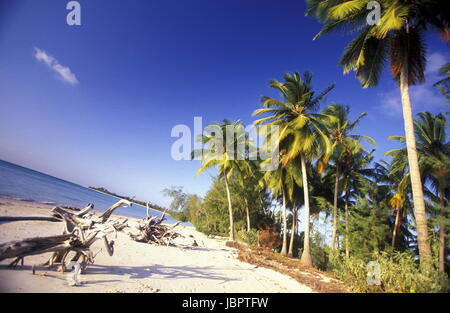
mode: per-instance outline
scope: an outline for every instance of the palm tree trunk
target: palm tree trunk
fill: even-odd
[[[295,239],[297,220],[297,210],[295,209],[293,209],[293,216],[291,233],[290,242],[289,244],[288,257],[293,257],[294,239]]]
[[[439,233],[439,271],[443,273],[445,272],[445,238],[446,240],[445,226],[444,222],[442,222],[441,223]],[[445,217],[445,207],[444,192],[441,188],[440,193],[440,213],[442,220],[443,221],[444,221]]]
[[[247,232],[250,232],[251,228],[250,219],[250,215],[248,202],[247,198],[244,198],[245,203],[246,207],[246,211],[247,225]]]
[[[264,206],[264,203],[261,196],[261,193],[259,193],[259,197],[258,195],[260,201],[261,207],[264,212],[265,215],[270,215],[270,211]]]
[[[285,256],[287,255],[287,228],[286,209],[286,197],[285,193],[284,188],[282,188],[282,192],[283,204],[282,212],[283,232],[283,242],[282,247],[281,254]]]
[[[231,197],[229,188],[228,179],[226,174],[225,172],[224,177],[225,183],[228,201],[229,215],[230,229],[229,236],[229,240],[231,241],[235,241],[234,230],[233,212],[232,209]]]
[[[350,234],[349,227],[349,211],[348,207],[349,201],[349,191],[347,188],[345,196],[345,227],[346,231],[345,238],[345,253],[347,258],[349,258],[350,254],[349,238]]]
[[[333,215],[333,222],[332,237],[332,241],[331,245],[332,249],[336,249],[336,244],[337,224],[337,208],[338,202],[339,182],[339,167],[336,163],[336,175],[334,192],[334,196]]]
[[[301,264],[307,267],[313,267],[310,251],[310,216],[309,197],[308,182],[305,162],[304,155],[301,155],[302,178],[303,182],[304,199],[305,213],[305,224],[304,239],[304,243],[303,252],[300,260]]]
[[[392,241],[392,247],[394,250],[397,242],[397,239],[400,233],[400,229],[402,217],[402,210],[401,208],[397,208],[396,220],[395,221],[394,229]]]
[[[400,77],[400,86],[404,123],[408,160],[410,172],[412,190],[416,219],[417,236],[421,266],[427,267],[426,263],[431,257],[431,250],[428,238],[428,233],[426,212],[423,192],[419,168],[415,137],[411,104],[410,99],[408,77],[408,65],[406,59],[404,65],[403,65]]]

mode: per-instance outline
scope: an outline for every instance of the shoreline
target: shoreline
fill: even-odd
[[[103,192],[89,187],[83,187],[82,185],[82,187],[99,193],[113,197],[120,200],[120,199],[124,199],[119,197],[118,197],[114,195]],[[160,213],[162,214],[166,213],[164,214],[171,216],[173,219],[173,216],[166,212],[152,208],[150,208],[150,209]],[[137,205],[143,207],[144,209],[148,209],[147,208],[140,204],[133,201],[130,201],[135,205]]]
[[[2,201],[8,201],[16,203],[23,203],[34,204],[38,206],[50,206],[52,207],[61,205],[56,202],[45,200],[38,200],[30,198],[0,194],[0,205]],[[80,186],[82,187],[100,193],[110,196],[116,199],[121,200],[122,198],[114,196],[86,187]],[[133,219],[140,219],[135,217],[115,213],[114,216],[119,216],[124,218]],[[169,216],[176,221],[177,221],[173,216],[166,212],[162,212],[162,211],[151,208],[151,210],[161,213],[161,215],[165,213],[166,216]],[[132,202],[133,205],[139,206],[146,210],[147,208],[137,203]],[[97,212],[97,213],[101,212],[94,207],[93,212]],[[185,225],[185,223],[182,223],[183,226],[193,227],[193,225]],[[77,208],[82,210],[82,207]],[[65,205],[61,207],[66,207]]]

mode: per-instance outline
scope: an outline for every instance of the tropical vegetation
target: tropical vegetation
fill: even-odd
[[[254,125],[260,127],[278,127],[275,140],[278,149],[266,160],[249,157],[257,141],[244,130],[241,122],[225,120],[211,125],[200,140],[204,148],[192,152],[192,157],[200,156],[198,175],[211,168],[217,170],[212,185],[204,197],[185,193],[180,187],[165,191],[173,200],[173,209],[175,216],[189,222],[207,235],[226,236],[231,240],[271,250],[287,258],[300,258],[300,264],[305,268],[313,267],[330,272],[347,283],[352,290],[367,292],[448,292],[450,267],[448,232],[450,225],[450,144],[446,136],[447,121],[444,113],[422,112],[413,116],[409,88],[425,80],[426,50],[423,37],[429,33],[438,32],[446,43],[450,38],[448,12],[439,8],[443,1],[415,1],[411,0],[379,1],[383,9],[378,23],[372,25],[366,22],[368,0],[307,0],[307,15],[316,17],[324,26],[315,39],[335,31],[347,31],[356,36],[345,49],[339,62],[346,73],[354,70],[364,89],[379,84],[384,64],[389,62],[393,79],[398,83],[403,111],[405,135],[391,134],[398,148],[385,153],[385,159],[375,160],[374,154],[377,144],[368,134],[360,134],[359,127],[367,113],[352,112],[348,104],[328,102],[333,95],[334,83],[319,92],[313,86],[313,75],[308,71],[283,74],[283,79],[269,81],[269,87],[278,93],[279,97],[262,97],[260,107],[254,111]],[[449,98],[448,86],[449,64],[440,69],[441,80],[435,83],[445,102]],[[367,283],[367,265],[374,260],[381,268],[380,284],[373,286]],[[261,170],[262,166],[275,161],[277,167],[268,171]]]

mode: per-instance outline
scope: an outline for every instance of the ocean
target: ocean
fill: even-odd
[[[118,201],[118,198],[92,190],[76,184],[30,169],[4,161],[0,160],[0,197],[29,202],[35,202],[41,204],[48,204],[56,206],[63,206],[83,208],[90,203],[94,204],[94,211],[102,212]],[[134,203],[130,208],[119,208],[114,213],[129,217],[140,218],[145,218],[146,214],[146,207]],[[174,218],[166,214],[166,223],[173,224],[177,222]],[[155,210],[151,210],[149,214],[160,217],[162,212]],[[191,225],[189,222],[183,225]]]

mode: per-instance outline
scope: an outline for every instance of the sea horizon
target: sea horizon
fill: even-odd
[[[101,212],[122,198],[96,190],[88,186],[84,186],[55,176],[8,161],[0,159],[0,198],[7,198],[18,201],[34,202],[46,205],[64,206],[81,208],[90,203],[94,203],[94,210]],[[137,203],[133,202],[132,207],[118,209],[115,213],[122,216],[137,218],[145,218],[147,208]],[[166,223],[173,224],[179,222],[166,212]],[[164,212],[151,208],[150,214],[160,217]]]

